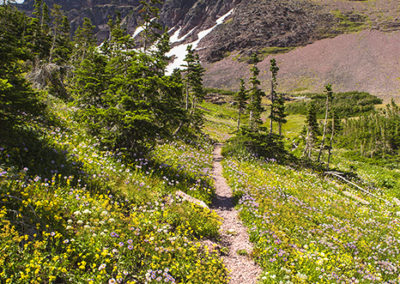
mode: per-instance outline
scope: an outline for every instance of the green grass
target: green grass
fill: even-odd
[[[363,30],[367,27],[368,22],[366,17],[362,15],[358,14],[351,14],[352,18],[348,15],[343,14],[341,10],[337,10],[330,11],[334,17],[338,19],[339,22],[337,28],[336,26],[336,30],[339,32],[344,32],[348,33],[353,32],[357,32]]]
[[[102,149],[98,140],[86,134],[83,128],[71,119],[72,111],[60,101],[53,99],[51,110],[54,120],[51,124],[30,123],[27,127],[8,134],[8,140],[2,138],[0,148],[0,251],[0,283],[116,283],[154,283],[152,275],[165,281],[175,281],[181,283],[227,283],[227,272],[218,253],[202,244],[199,240],[218,237],[220,219],[215,212],[187,202],[175,196],[175,191],[180,190],[209,204],[214,194],[213,180],[210,176],[212,164],[212,146],[209,141],[200,139],[188,142],[174,141],[159,145],[145,155],[138,155],[136,160],[129,160],[122,151],[111,152]]]
[[[381,201],[336,180],[320,176],[309,170],[297,169],[273,163],[262,162],[254,159],[242,160],[227,158],[223,163],[225,176],[234,192],[239,192],[241,197],[237,205],[241,218],[249,228],[251,240],[254,244],[254,257],[264,271],[261,277],[261,283],[277,283],[281,282],[302,283],[326,283],[349,282],[356,278],[362,283],[381,283],[387,281],[398,282],[398,275],[391,271],[400,269],[400,257],[398,253],[400,224],[398,221],[397,208],[389,207]],[[390,195],[382,194],[384,198],[391,199]]]

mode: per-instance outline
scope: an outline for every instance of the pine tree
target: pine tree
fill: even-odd
[[[145,1],[139,1],[142,5],[142,9],[140,10],[141,16],[143,20],[143,25],[144,29],[142,33],[143,33],[143,46],[145,53],[151,44],[161,37],[162,26],[157,22],[159,15],[159,10],[158,6],[162,4],[162,1],[158,0],[147,0]]]
[[[278,106],[276,102],[276,96],[277,78],[277,74],[279,70],[279,68],[276,64],[276,60],[275,59],[271,59],[270,64],[270,70],[272,74],[271,85],[271,93],[270,97],[271,101],[270,116],[269,115],[270,121],[270,134],[274,133],[273,132],[273,123],[274,121],[278,121],[278,117],[277,110]]]
[[[0,39],[0,123],[2,127],[11,126],[21,123],[29,119],[33,116],[37,116],[43,113],[44,109],[44,105],[40,103],[37,93],[33,91],[29,84],[26,80],[24,76],[27,70],[24,61],[31,58],[30,50],[28,45],[24,36],[24,31],[28,20],[26,16],[8,3],[0,6]]]
[[[323,131],[323,136],[321,141],[320,148],[317,161],[320,162],[322,153],[325,146],[325,138],[326,140],[327,130],[328,118],[330,111],[330,105],[332,104],[333,96],[332,86],[329,84],[325,86],[326,99],[325,110],[325,115]]]
[[[312,102],[309,107],[308,110],[306,120],[307,128],[306,126],[307,131],[306,136],[306,143],[304,151],[304,156],[311,158],[312,153],[314,149],[317,138],[319,134],[319,126],[317,120],[317,114],[315,106],[316,105]]]
[[[156,45],[156,49],[149,52],[144,52],[132,49],[133,43],[126,30],[122,25],[119,17],[114,21],[110,21],[110,38],[104,43],[101,54],[93,47],[89,49],[83,62],[75,74],[74,82],[75,82],[76,105],[78,109],[77,118],[81,120],[91,133],[101,138],[102,143],[107,147],[113,149],[117,148],[135,152],[139,149],[154,145],[157,139],[170,136],[179,125],[182,120],[186,120],[186,112],[182,107],[183,94],[182,90],[181,77],[176,73],[172,76],[165,76],[165,68],[167,64],[166,52],[170,49],[167,36]],[[194,56],[194,71],[197,67],[198,59]],[[192,95],[196,90],[196,86],[191,85]]]
[[[330,143],[328,149],[327,168],[329,170],[330,161],[331,161],[333,145],[335,137],[335,136],[339,134],[342,129],[341,122],[337,114],[333,111],[331,122],[330,133]]]
[[[240,79],[240,90],[235,94],[235,98],[234,98],[237,103],[238,109],[238,131],[240,131],[241,121],[241,117],[244,112],[246,108],[248,96],[247,97],[247,92],[245,87],[245,83],[243,79]]]
[[[35,58],[34,63],[34,67],[38,67],[41,60],[47,60],[49,56],[51,45],[52,38],[50,32],[50,19],[49,10],[47,4],[40,0],[35,0],[34,5],[34,9],[33,16],[30,21],[28,29],[27,40],[31,45],[31,49],[33,53]]]
[[[277,76],[279,69],[276,63],[276,59],[271,59],[270,64],[270,70],[272,74],[271,85],[271,100],[270,123],[270,134],[274,133],[273,132],[273,122],[278,122],[278,126],[279,136],[282,136],[282,124],[287,122],[286,118],[285,107],[285,102],[284,95],[281,93],[277,94],[276,90],[278,85],[277,80]]]
[[[72,61],[74,65],[78,65],[89,56],[88,53],[89,50],[93,50],[93,48],[96,44],[96,39],[94,33],[95,26],[92,24],[90,19],[85,17],[83,20],[83,24],[76,30],[73,43],[74,47],[72,57]]]
[[[63,13],[60,5],[55,4],[52,9],[51,14],[53,19],[52,28],[52,44],[50,49],[49,62],[53,62],[59,65],[63,65],[67,63],[71,54],[72,50],[72,43],[70,39],[70,25],[67,17]]]
[[[250,71],[252,75],[250,81],[251,87],[249,91],[249,96],[250,100],[248,108],[250,112],[250,117],[249,126],[251,130],[256,131],[258,130],[258,126],[262,124],[261,115],[264,110],[261,104],[262,98],[264,94],[260,88],[259,89],[260,81],[258,80],[258,76],[260,72],[257,66],[259,62],[258,56],[253,53],[252,58],[253,65]]]
[[[197,108],[198,103],[200,103],[204,100],[203,75],[205,71],[200,62],[199,56],[195,55],[191,45],[187,46],[187,53],[184,60],[185,62],[184,68],[185,97],[186,103],[185,108],[189,113],[190,118],[192,126],[196,127],[200,127],[203,122],[201,112]]]

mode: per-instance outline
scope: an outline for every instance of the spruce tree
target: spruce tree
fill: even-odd
[[[258,76],[260,72],[257,66],[259,60],[257,54],[253,54],[252,59],[253,65],[250,71],[252,75],[250,78],[250,83],[251,87],[249,91],[249,96],[250,100],[248,108],[250,112],[250,117],[249,126],[252,131],[257,131],[260,124],[262,124],[261,115],[264,110],[261,104],[264,93],[262,91],[259,87],[260,83]]]
[[[203,122],[201,112],[197,109],[197,105],[204,100],[203,75],[205,71],[201,65],[199,57],[197,54],[195,55],[191,45],[187,46],[187,53],[184,60],[185,62],[184,68],[185,97],[185,109],[188,111],[192,126],[196,128],[200,127]]]
[[[320,148],[317,161],[320,162],[322,153],[325,146],[325,141],[327,133],[327,129],[328,119],[330,111],[330,107],[332,103],[333,97],[333,95],[332,86],[329,84],[325,86],[326,99],[325,108],[325,115],[323,131],[323,136],[321,141]]]
[[[238,92],[236,93],[234,98],[237,103],[238,109],[238,131],[240,131],[241,121],[241,117],[245,110],[246,110],[247,100],[248,98],[246,89],[244,79],[240,79],[240,88]]]
[[[89,50],[94,50],[93,48],[96,44],[96,39],[94,33],[95,26],[92,24],[90,19],[85,17],[83,20],[83,24],[76,30],[74,37],[73,45],[74,45],[72,56],[72,62],[74,65],[78,65],[89,56],[88,53]]]
[[[270,117],[270,134],[274,133],[273,132],[273,123],[274,121],[278,121],[278,106],[276,100],[277,94],[276,96],[277,78],[277,74],[279,70],[279,68],[276,64],[276,60],[275,59],[271,59],[270,64],[270,70],[272,74],[271,83],[271,93],[270,98],[271,102],[270,113],[269,119]]]
[[[330,161],[331,161],[333,145],[335,137],[339,134],[342,129],[340,118],[338,117],[337,113],[333,111],[332,114],[331,124],[330,129],[330,141],[328,149],[327,168],[329,170]]]
[[[13,126],[24,122],[35,116],[42,114],[44,110],[44,105],[40,103],[37,93],[33,91],[29,84],[24,77],[27,70],[24,62],[31,58],[30,45],[29,47],[24,36],[24,30],[28,21],[26,16],[8,3],[0,6],[0,40],[0,123],[2,127]]]
[[[279,136],[282,136],[282,124],[287,122],[286,118],[285,107],[285,99],[282,93],[277,94],[276,90],[278,85],[277,80],[277,76],[279,69],[276,63],[276,59],[271,59],[270,64],[270,70],[272,74],[271,83],[271,99],[270,122],[270,134],[274,133],[273,132],[273,123],[274,121],[278,123],[278,130]]]
[[[133,49],[132,39],[128,34],[119,17],[114,21],[110,21],[110,38],[104,43],[101,54],[95,47],[89,48],[85,59],[75,74],[75,80],[76,105],[78,109],[78,117],[93,135],[100,137],[103,144],[107,147],[113,149],[117,148],[124,149],[129,152],[134,152],[144,147],[149,147],[155,144],[157,139],[170,136],[179,125],[181,120],[185,120],[186,113],[182,106],[182,90],[181,77],[174,72],[174,76],[165,76],[165,68],[167,64],[166,52],[170,49],[167,35],[163,41],[159,41],[154,50],[147,52]],[[196,67],[197,60],[195,56],[194,61],[194,67]],[[192,86],[194,91],[196,86]]]
[[[142,8],[140,11],[141,16],[143,20],[143,25],[144,29],[142,33],[143,35],[143,46],[145,53],[151,44],[161,37],[162,26],[157,21],[159,17],[159,10],[158,6],[162,4],[162,1],[158,0],[148,0],[144,1],[140,1]]]
[[[313,150],[314,150],[315,144],[317,142],[317,138],[319,134],[319,126],[317,120],[317,112],[315,106],[316,105],[312,102],[309,106],[307,113],[306,122],[306,132],[307,130],[305,141],[306,145],[305,146],[304,152],[304,156],[311,158]]]

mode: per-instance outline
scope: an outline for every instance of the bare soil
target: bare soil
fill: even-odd
[[[215,180],[216,196],[213,202],[213,208],[223,219],[223,223],[221,227],[221,245],[230,251],[224,256],[224,262],[227,268],[230,272],[230,283],[235,284],[249,284],[256,283],[258,278],[261,273],[261,270],[251,258],[253,247],[249,240],[249,236],[245,227],[239,219],[237,211],[234,208],[234,204],[231,189],[222,175],[223,169],[221,162],[223,158],[221,154],[222,144],[217,144],[214,151],[214,156],[213,175]]]

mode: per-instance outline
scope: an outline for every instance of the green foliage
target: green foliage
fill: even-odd
[[[277,80],[277,76],[279,69],[276,63],[276,59],[271,59],[270,64],[270,70],[272,75],[271,84],[271,109],[269,118],[271,119],[270,126],[270,133],[273,134],[273,122],[277,122],[279,129],[279,135],[282,135],[282,125],[287,122],[286,118],[285,107],[285,102],[284,95],[281,93],[277,94],[276,90],[278,85]]]
[[[400,107],[393,102],[387,105],[384,109],[368,114],[361,116],[356,119],[347,119],[343,125],[343,134],[340,138],[340,144],[345,147],[351,149],[359,149],[361,155],[373,157],[378,156],[383,157],[387,154],[397,154],[400,148]]]
[[[186,100],[185,109],[189,111],[189,115],[190,125],[198,129],[203,125],[203,121],[202,112],[198,110],[197,106],[204,100],[205,92],[203,88],[203,75],[205,71],[201,65],[200,60],[198,54],[194,54],[194,50],[190,44],[187,48],[187,53],[184,60],[185,61],[184,70],[184,77],[185,99]]]
[[[238,111],[238,132],[240,129],[241,117],[243,113],[244,113],[246,109],[248,96],[245,87],[245,83],[243,79],[240,79],[240,89],[236,94],[234,98],[237,103]]]
[[[347,92],[343,93],[335,93],[334,98],[332,102],[332,108],[338,116],[343,118],[348,117],[356,116],[370,112],[374,110],[374,106],[382,103],[382,100],[368,93],[364,92]],[[325,105],[326,95],[322,94],[303,94],[301,95],[310,98],[305,100],[291,103],[287,105],[286,110],[289,114],[301,114],[306,115],[307,111],[307,107],[310,103],[312,98],[313,102],[314,101],[317,112],[318,118],[323,118],[325,113]]]
[[[21,123],[41,114],[44,110],[44,106],[39,102],[38,94],[30,86],[24,77],[26,70],[23,61],[29,59],[29,49],[23,35],[24,30],[27,23],[27,19],[25,15],[19,12],[15,8],[8,5],[4,5],[0,7],[0,26],[2,27],[0,33],[0,122],[3,126],[6,122],[10,126]]]
[[[285,149],[283,141],[281,136],[262,133],[263,132],[257,132],[243,128],[235,136],[228,140],[227,144],[223,147],[223,155],[227,157],[232,156],[241,157],[246,158],[250,156],[258,157],[266,159],[273,159],[278,161],[283,162],[289,157],[287,152]]]
[[[348,13],[344,14],[339,10],[333,10],[331,12],[338,21],[338,25],[334,28],[339,32],[343,33],[344,32],[356,32],[365,29],[367,18],[366,16],[355,13]]]
[[[82,26],[79,26],[75,33],[74,38],[74,47],[72,57],[72,63],[75,65],[79,65],[86,58],[88,50],[89,52],[96,44],[96,39],[94,33],[95,26],[91,23],[90,19],[85,17]]]
[[[397,208],[389,206],[381,201],[330,178],[322,178],[310,170],[295,169],[275,163],[267,163],[253,159],[248,161],[240,161],[234,158],[224,160],[224,174],[234,192],[241,191],[243,195],[239,202],[240,217],[249,229],[251,240],[254,244],[254,258],[264,271],[260,278],[262,283],[276,283],[288,281],[295,283],[340,282],[352,282],[355,278],[360,282],[398,282],[398,275],[392,271],[400,268],[400,255],[387,251],[396,251],[399,244],[397,237],[399,228]],[[371,266],[363,266],[366,261]],[[379,266],[384,261],[386,266]],[[387,239],[396,240],[391,243]]]
[[[304,139],[305,146],[304,151],[304,155],[311,159],[316,144],[318,140],[318,136],[320,135],[320,131],[319,126],[317,120],[317,115],[315,106],[313,102],[309,105],[306,120],[306,125],[303,130],[302,132],[302,136]]]
[[[257,66],[259,60],[256,54],[253,54],[252,59],[253,65],[250,71],[251,72],[250,83],[251,86],[249,90],[249,98],[248,111],[250,112],[249,129],[256,131],[262,123],[261,119],[261,115],[264,110],[261,104],[262,98],[266,94],[259,88],[260,82],[258,76],[260,72]]]
[[[124,148],[133,153],[139,148],[152,146],[158,138],[166,137],[171,134],[186,117],[186,113],[182,108],[183,99],[181,78],[176,74],[172,76],[164,76],[167,63],[165,53],[169,50],[168,37],[160,41],[157,49],[153,52],[140,52],[132,50],[133,44],[132,39],[121,25],[118,16],[115,22],[110,20],[111,38],[102,46],[103,54],[99,53],[94,47],[85,50],[85,58],[81,63],[74,76],[74,86],[75,100],[74,105],[78,107],[77,116],[78,121],[83,122],[91,134],[102,138],[102,143],[111,149]]]

